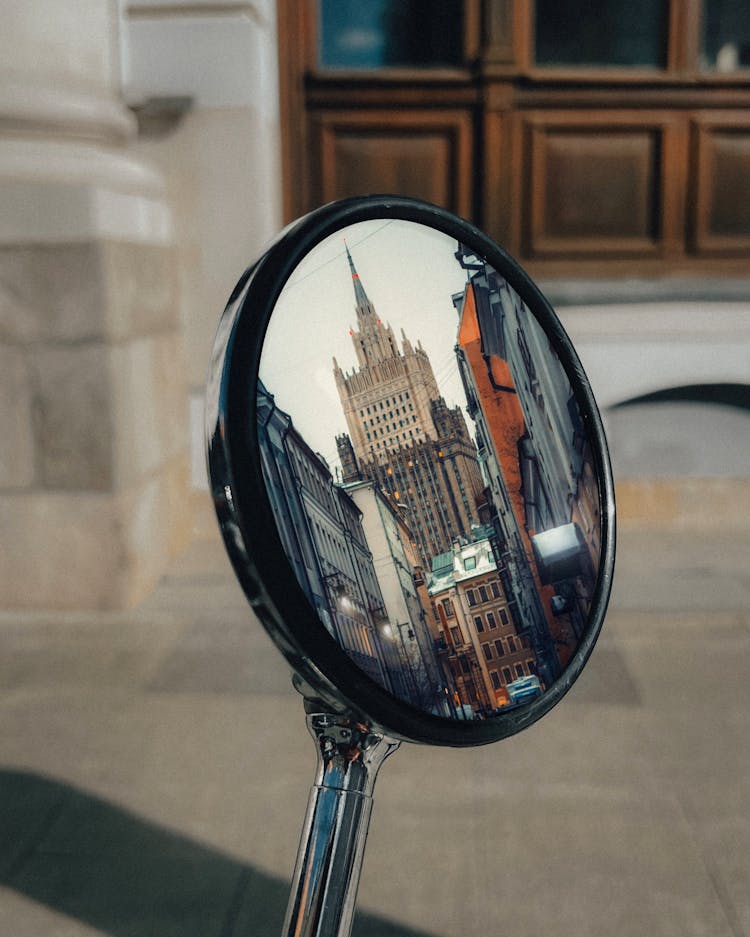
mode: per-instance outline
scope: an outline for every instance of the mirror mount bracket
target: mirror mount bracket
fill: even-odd
[[[357,721],[357,715],[352,708],[345,703],[343,699],[338,699],[331,693],[322,692],[312,687],[309,682],[304,679],[298,673],[293,671],[291,677],[291,681],[294,688],[303,698],[304,710],[307,716],[323,712],[341,718]],[[364,716],[358,721],[365,721]]]
[[[400,742],[349,715],[317,711],[307,715],[307,726],[316,744],[318,762],[315,783],[311,790],[299,848],[287,913],[282,933],[286,937],[349,937],[353,920],[356,896],[373,802],[373,789],[380,766],[390,754],[399,747]]]

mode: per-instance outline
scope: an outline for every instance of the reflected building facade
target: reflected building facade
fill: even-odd
[[[521,299],[493,269],[461,246],[456,256],[470,275],[465,292],[454,299],[459,315],[457,356],[470,414],[475,423],[478,455],[487,487],[484,517],[492,526],[494,550],[517,623],[523,627],[538,660],[540,675],[546,685],[558,676],[574,652],[585,623],[595,576],[592,560],[598,555],[599,521],[598,495],[579,411],[568,378],[547,337],[522,304]],[[575,538],[572,560],[561,579],[553,568],[542,568],[533,542],[537,534],[570,526]]]
[[[364,482],[347,490],[335,483],[327,463],[307,445],[288,414],[276,406],[273,396],[259,381],[257,397],[259,446],[266,487],[283,546],[306,597],[331,635],[365,673],[397,697],[423,709],[448,715],[445,684],[416,591],[413,572],[401,539],[399,519],[381,495]],[[372,536],[377,553],[373,553],[367,536]]]
[[[362,526],[372,555],[372,561],[385,604],[386,619],[382,625],[381,635],[385,648],[396,660],[409,682],[407,698],[426,711],[435,711],[447,716],[450,712],[446,700],[446,686],[415,579],[415,557],[411,532],[400,513],[381,492],[373,480],[361,480],[345,486],[345,491],[360,510]]]
[[[441,396],[428,355],[419,342],[414,347],[402,330],[400,345],[390,326],[383,323],[366,294],[347,247],[347,254],[354,290],[357,328],[350,331],[358,366],[346,373],[334,358],[333,373],[349,431],[336,439],[345,483],[365,478],[373,479],[395,505],[403,506],[408,524],[412,530],[422,564],[429,567],[432,557],[448,549],[456,537],[467,537],[478,520],[476,504],[483,487],[474,446],[460,408],[450,408]]]
[[[527,635],[518,633],[511,609],[512,598],[505,595],[490,538],[477,531],[476,539],[469,543],[456,543],[452,550],[435,558],[428,584],[434,622],[442,654],[456,681],[461,702],[488,713],[511,703],[506,686],[521,678],[538,674],[538,664]]]
[[[374,616],[384,615],[384,604],[359,519],[359,512],[349,497],[334,485],[328,466],[320,456],[313,452],[296,429],[290,416],[275,405],[273,396],[259,381],[257,399],[259,447],[267,490],[284,548],[305,594],[328,631],[369,676],[386,686],[392,685],[383,664],[379,636],[374,626]]]
[[[258,387],[258,432],[264,476],[283,545],[304,592],[326,628],[353,661],[387,691],[423,711],[458,719],[482,718],[544,692],[561,675],[583,636],[597,572],[600,514],[595,469],[570,381],[546,333],[505,280],[482,260],[459,244],[454,256],[466,275],[464,289],[452,297],[458,321],[445,321],[467,408],[447,406],[425,349],[401,331],[400,340],[378,316],[363,287],[347,247],[346,255],[353,283],[357,328],[349,330],[358,364],[347,372],[333,358],[333,376],[349,432],[335,436],[342,476],[335,481],[325,460],[313,451],[261,382]]]

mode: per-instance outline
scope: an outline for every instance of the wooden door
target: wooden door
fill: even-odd
[[[750,5],[731,16],[708,0],[601,0],[583,5],[577,0],[469,0],[436,4],[381,0],[279,0],[285,211],[289,219],[327,201],[353,194],[391,193],[415,196],[441,205],[482,225],[533,270],[555,274],[616,275],[718,270],[743,273],[750,246]],[[597,18],[576,16],[576,10],[598,8]]]

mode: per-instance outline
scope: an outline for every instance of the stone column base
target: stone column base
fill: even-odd
[[[0,528],[3,532],[4,555],[0,568],[0,596],[4,608],[69,609],[115,609],[133,607],[155,587],[169,560],[189,543],[190,519],[186,497],[188,482],[187,458],[179,458],[164,468],[161,473],[121,492],[39,492],[0,495]]]
[[[155,586],[172,556],[190,541],[190,517],[186,382],[179,324],[177,278],[171,246],[97,238],[74,243],[0,244],[0,608],[125,608],[139,601]]]

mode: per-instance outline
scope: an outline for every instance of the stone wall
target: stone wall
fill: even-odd
[[[173,252],[170,247],[103,241],[0,247],[0,352],[3,393],[0,405],[0,517],[5,557],[0,567],[0,592],[5,606],[50,605],[57,607],[130,605],[155,584],[166,563],[185,539],[187,475],[185,388]]]
[[[0,64],[0,467],[0,606],[8,608],[97,608],[130,606],[148,593],[187,538],[188,458],[187,397],[176,262],[170,215],[160,175],[127,150],[136,125],[118,95],[116,10],[113,5],[86,0],[74,7],[44,0],[36,5],[10,2]]]

